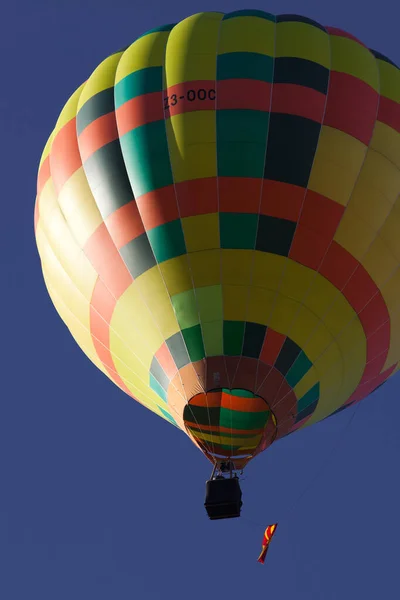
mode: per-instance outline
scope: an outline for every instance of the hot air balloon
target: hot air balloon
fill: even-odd
[[[237,473],[275,441],[364,399],[398,370],[400,355],[400,73],[395,64],[348,33],[297,15],[274,16],[254,9],[230,13],[204,12],[145,33],[127,48],[106,58],[68,100],[44,149],[39,169],[35,221],[36,239],[47,289],[57,310],[80,347],[99,369],[127,394],[186,433],[214,466],[205,503],[210,519],[240,515],[241,495]]]

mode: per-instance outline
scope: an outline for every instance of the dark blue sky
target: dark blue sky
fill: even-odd
[[[0,497],[0,598],[7,600],[128,600],[272,598],[276,600],[369,600],[398,598],[400,499],[399,375],[362,403],[341,442],[337,443],[354,409],[282,440],[250,465],[243,483],[245,519],[209,523],[203,507],[204,483],[210,472],[209,464],[184,434],[139,406],[112,385],[83,355],[54,310],[44,286],[33,234],[33,214],[37,167],[41,151],[65,101],[105,56],[128,44],[147,29],[205,10],[230,11],[248,6],[235,0],[214,2],[91,0],[21,0],[3,5],[1,15],[1,65],[0,126],[2,146],[2,217],[0,221],[1,308]],[[352,32],[366,44],[400,63],[399,26],[400,9],[393,0],[370,1],[358,0],[272,0],[268,3],[254,2],[252,7],[277,13],[296,12]],[[279,519],[280,525],[264,567],[256,562],[265,525]],[[309,486],[323,464],[323,474]],[[150,429],[158,444],[149,439]]]

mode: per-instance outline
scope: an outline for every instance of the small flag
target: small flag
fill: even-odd
[[[258,558],[258,562],[259,562],[264,565],[265,558],[272,538],[276,530],[278,524],[276,523],[271,525],[270,525],[266,528],[263,539],[262,546],[262,550]]]

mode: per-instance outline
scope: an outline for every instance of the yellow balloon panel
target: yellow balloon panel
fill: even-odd
[[[142,37],[135,41],[122,55],[118,63],[115,79],[115,84],[117,84],[130,75],[143,69],[161,66],[164,63],[165,49],[169,36],[169,32],[159,31]]]
[[[187,81],[215,79],[216,73],[216,65],[215,58],[217,51],[218,37],[220,22],[223,17],[223,13],[199,13],[184,20],[173,28],[168,39],[165,59],[166,67],[166,82],[168,87]]]
[[[308,187],[312,190],[344,206],[348,203],[364,160],[367,149],[361,142],[341,131],[323,125],[321,132]]]
[[[84,247],[86,243],[96,231],[103,221],[88,184],[83,168],[80,168],[70,177],[61,190],[58,196],[58,204],[71,232],[80,248]]]
[[[234,52],[251,52],[263,55],[270,56],[274,56],[275,31],[276,23],[254,16],[239,16],[234,19],[223,20],[220,24],[218,44],[218,55]]]
[[[53,249],[41,227],[37,230],[36,237],[44,272],[46,273],[46,284],[51,286],[55,294],[57,290],[62,290],[62,296],[58,295],[62,300],[72,315],[89,331],[90,331],[90,304],[87,298],[90,294],[89,290],[93,291],[96,279],[96,275],[93,271],[91,275],[86,271],[87,278],[85,282],[86,286],[87,296],[84,295],[79,287],[65,270],[54,253]]]
[[[41,217],[40,224],[51,248],[63,268],[72,282],[89,302],[93,291],[93,283],[97,276],[95,271],[87,258],[79,247],[70,230],[60,210],[54,188],[50,180],[46,185],[40,197],[40,211]]]

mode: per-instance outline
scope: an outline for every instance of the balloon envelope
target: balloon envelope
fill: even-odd
[[[400,73],[388,58],[367,48],[352,35],[296,15],[275,16],[261,11],[244,10],[228,14],[213,12],[197,14],[175,24],[154,29],[103,61],[67,102],[45,148],[40,165],[34,229],[46,284],[54,305],[82,350],[115,384],[152,411],[184,430],[212,461],[230,456],[238,468],[279,438],[314,423],[370,394],[397,370],[400,357],[400,103]]]

